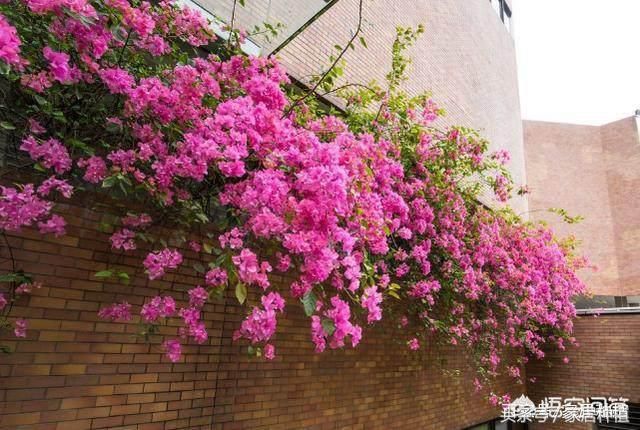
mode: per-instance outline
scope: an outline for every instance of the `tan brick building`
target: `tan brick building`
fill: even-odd
[[[582,276],[594,298],[577,302],[579,307],[585,308],[576,322],[576,337],[581,345],[563,352],[551,352],[549,358],[557,363],[564,355],[570,360],[568,365],[548,367],[539,362],[531,362],[527,369],[528,376],[537,378],[537,382],[526,387],[528,394],[535,400],[550,396],[574,397],[623,396],[638,404],[640,400],[640,369],[637,365],[640,347],[637,335],[640,325],[640,223],[638,212],[640,205],[640,153],[639,116],[634,116],[608,124],[595,126],[529,121],[524,122],[525,162],[530,189],[529,202],[531,218],[546,221],[562,236],[573,235],[581,241],[581,249],[597,267],[596,271],[584,270]],[[562,207],[572,215],[584,215],[582,223],[568,225],[546,209]],[[542,428],[585,428],[585,424],[536,426]],[[595,312],[588,308],[604,308]]]
[[[589,126],[528,121],[524,122],[526,165],[530,189],[529,204],[533,218],[547,220],[563,235],[572,234],[580,239],[585,253],[599,269],[594,272],[586,270],[583,276],[594,294],[616,296],[640,296],[640,218],[637,213],[640,202],[640,140],[638,132],[639,117],[632,117],[601,126]],[[585,216],[584,222],[573,225],[563,224],[553,214],[545,214],[544,209],[562,206],[572,214]]]

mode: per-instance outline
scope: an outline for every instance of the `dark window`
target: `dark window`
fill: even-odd
[[[506,0],[489,0],[496,13],[497,13],[501,20],[505,25],[508,31],[511,31],[511,24],[512,12]]]

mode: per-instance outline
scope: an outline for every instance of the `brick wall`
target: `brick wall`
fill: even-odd
[[[621,290],[619,281],[618,262],[616,257],[612,209],[609,203],[609,189],[606,178],[606,166],[602,161],[604,157],[604,149],[601,144],[600,127],[540,122],[524,121],[524,130],[526,162],[530,192],[529,199],[529,206],[532,218],[549,222],[558,234],[564,236],[573,234],[582,241],[581,249],[599,269],[596,273],[588,269],[582,272],[582,277],[594,293],[619,295]],[[548,208],[562,207],[572,215],[581,215],[586,217],[582,223],[571,225],[561,222],[558,216],[545,212]]]
[[[613,228],[615,243],[616,257],[618,261],[619,273],[622,295],[640,295],[640,238],[640,218],[638,214],[638,203],[640,199],[640,139],[638,129],[638,118],[631,117],[602,126],[601,131],[602,144],[605,150],[605,160],[607,168],[606,176],[613,219]]]
[[[465,359],[459,350],[427,346],[425,356],[412,356],[404,345],[394,344],[392,325],[374,327],[357,350],[330,351],[321,355],[313,354],[308,321],[295,303],[287,309],[286,317],[281,319],[275,342],[279,356],[272,363],[248,358],[242,345],[231,342],[231,334],[246,311],[233,299],[205,306],[205,316],[211,337],[206,344],[187,346],[182,362],[172,364],[159,352],[159,338],[149,345],[135,338],[136,324],[109,323],[98,320],[96,313],[102,305],[126,299],[138,310],[145,297],[163,292],[183,301],[184,291],[200,280],[186,262],[178,273],[169,274],[164,280],[149,282],[139,269],[139,259],[109,252],[108,235],[98,231],[101,213],[73,205],[62,211],[69,223],[68,235],[62,238],[45,238],[28,232],[7,236],[19,265],[45,284],[13,309],[12,316],[29,318],[28,339],[18,341],[7,335],[0,341],[16,351],[0,358],[0,429],[66,430],[107,428],[112,429],[333,429],[338,428],[361,429],[457,429],[495,417],[500,413],[474,394],[466,377],[445,376],[442,372],[465,368]],[[91,275],[110,266],[139,271],[129,286],[95,280]],[[174,320],[160,330],[163,335],[175,335],[177,326]],[[512,387],[501,381],[501,388],[518,394],[521,387]],[[8,258],[7,247],[2,243],[0,258]],[[185,251],[191,261],[197,256]],[[286,285],[285,279],[275,281]]]
[[[562,235],[574,234],[581,241],[584,252],[598,268],[598,272],[586,271],[582,275],[593,293],[605,295],[640,295],[640,265],[636,264],[640,257],[640,219],[637,215],[637,202],[640,197],[640,142],[635,118],[627,118],[601,127],[531,121],[524,121],[524,133],[527,175],[530,188],[529,205],[532,218],[546,220]],[[563,224],[558,217],[544,212],[550,207],[561,207],[567,209],[571,215],[584,215],[585,221],[575,225]]]
[[[640,330],[640,314],[593,317],[589,316],[579,317],[575,323],[575,334],[580,343],[580,348],[569,348],[564,352],[549,352],[547,358],[550,362],[531,361],[527,368],[527,376],[536,378],[538,382],[528,385],[528,394],[536,404],[544,397],[559,396],[564,398],[575,397],[581,398],[593,396],[627,397],[633,403],[640,403],[640,370],[638,366],[638,358],[640,350],[637,334]],[[564,424],[531,426],[534,429],[592,429],[588,424]],[[561,359],[566,356],[571,360],[568,365],[563,364]]]

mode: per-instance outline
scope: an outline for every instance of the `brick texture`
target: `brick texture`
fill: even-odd
[[[640,162],[640,142],[636,118],[628,118],[601,127],[529,121],[524,122],[527,176],[531,191],[529,202],[532,217],[548,221],[558,233],[565,235],[572,234],[581,240],[584,252],[598,268],[596,272],[584,271],[583,276],[591,291],[596,294],[609,295],[640,295],[640,265],[636,264],[640,257],[640,219],[637,215],[637,203],[640,196],[640,171],[636,168]],[[543,212],[550,207],[563,207],[571,214],[585,216],[585,221],[575,225],[563,224],[556,216]]]
[[[28,339],[18,341],[6,334],[0,341],[16,351],[0,358],[0,429],[143,429],[388,429],[457,429],[498,416],[500,411],[492,408],[470,388],[465,359],[460,350],[430,345],[422,356],[409,353],[406,346],[396,343],[393,323],[372,328],[357,350],[339,350],[315,355],[309,336],[309,322],[298,305],[292,304],[280,322],[275,341],[279,355],[273,363],[247,357],[245,346],[231,341],[232,334],[249,308],[238,305],[234,298],[207,305],[204,314],[211,337],[205,345],[186,345],[183,361],[171,364],[159,350],[160,336],[148,344],[133,336],[139,327],[133,322],[127,324],[102,322],[96,316],[98,308],[114,301],[127,300],[137,312],[145,297],[162,292],[184,302],[186,290],[201,280],[191,265],[197,257],[192,251],[184,251],[188,260],[177,273],[168,274],[163,280],[149,282],[139,267],[141,253],[133,256],[109,252],[108,235],[97,230],[103,214],[80,206],[62,206],[62,213],[69,222],[68,235],[62,238],[45,238],[28,231],[8,237],[18,264],[45,284],[29,298],[24,297],[12,311],[12,316],[29,318]],[[136,273],[129,286],[95,280],[93,272],[115,266]],[[176,335],[178,321],[171,321],[160,329],[163,335]],[[499,380],[498,389],[518,392],[523,389]],[[0,258],[7,257],[7,247],[2,245]],[[274,279],[286,289],[287,279]],[[462,369],[460,377],[452,374]]]
[[[528,385],[528,394],[536,404],[544,397],[559,396],[564,398],[575,397],[579,398],[600,396],[629,398],[631,403],[640,403],[640,371],[638,367],[638,357],[640,353],[640,345],[636,335],[640,330],[640,315],[591,316],[579,317],[575,323],[575,334],[580,344],[579,348],[571,347],[564,351],[548,352],[547,362],[532,360],[527,367],[527,376],[536,378],[536,383]],[[554,425],[549,424],[532,426],[533,429],[592,429],[590,424],[571,424],[563,423]],[[561,363],[564,356],[569,357],[569,364]]]

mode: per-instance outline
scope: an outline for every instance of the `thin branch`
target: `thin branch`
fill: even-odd
[[[311,89],[303,96],[295,100],[287,109],[283,114],[282,118],[288,117],[295,107],[299,106],[303,102],[312,94],[317,94],[316,91],[329,74],[336,66],[361,32],[363,15],[363,0],[359,0],[359,9],[358,24],[355,32],[351,38],[331,65]]]
[[[2,235],[7,246],[11,262],[12,268],[12,273],[16,273],[16,261],[14,256],[12,247],[5,231],[2,231]],[[14,300],[16,292],[15,293],[16,287],[16,282],[12,280],[10,294],[11,300],[9,305],[7,309],[3,312],[4,316],[8,316],[10,314],[14,304],[15,300]]]
[[[365,89],[375,94],[377,94],[376,90],[366,85],[357,83],[350,83],[338,87],[324,93],[318,95],[322,97],[323,97],[332,93],[334,93],[349,87],[357,87]]]
[[[234,25],[235,25],[235,21],[236,9],[238,0],[234,0],[233,4],[231,17],[229,31],[229,37],[227,43],[228,48],[230,51],[232,41]]]

